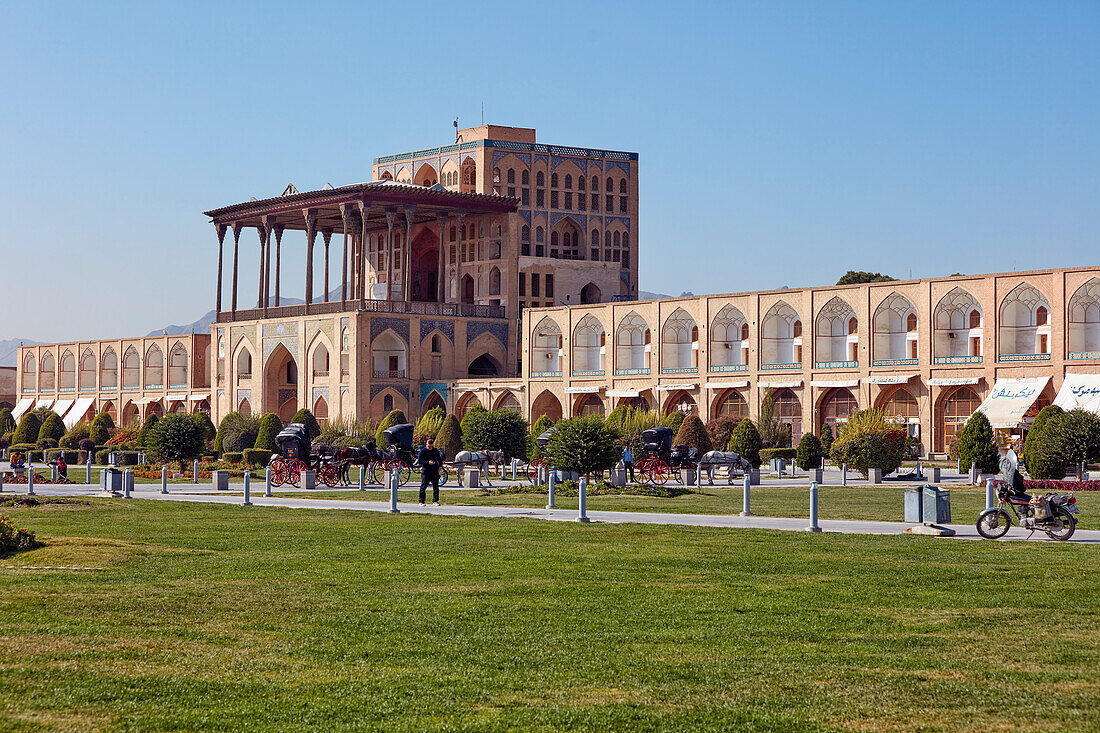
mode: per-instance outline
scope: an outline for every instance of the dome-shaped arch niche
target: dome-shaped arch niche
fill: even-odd
[[[261,410],[275,412],[286,425],[298,410],[299,372],[297,361],[284,344],[278,343],[267,358],[263,376],[264,400]]]
[[[310,346],[309,352],[309,363],[311,376],[313,380],[320,380],[327,379],[330,375],[331,363],[330,365],[332,346],[322,332],[318,332]]]
[[[885,362],[900,360],[916,360],[918,344],[918,319],[915,308],[910,300],[897,292],[893,292],[882,301],[876,309],[873,319],[873,366],[888,366]]]
[[[999,361],[1031,361],[1027,357],[1037,357],[1041,359],[1050,359],[1050,304],[1046,297],[1030,283],[1022,282],[1010,291],[1001,302],[998,321],[998,341]]]
[[[802,325],[798,314],[786,301],[779,301],[768,310],[762,322],[761,331],[761,365],[801,364],[802,359]]]
[[[604,372],[605,338],[605,330],[602,323],[591,314],[587,314],[578,323],[573,332],[572,349],[572,376],[603,376]]]
[[[84,349],[80,356],[79,365],[78,383],[80,391],[96,391],[98,363],[95,354],[90,347]]]
[[[620,321],[616,331],[616,364],[615,368],[616,374],[648,374],[651,333],[647,322],[636,312],[632,311]]]
[[[59,391],[68,392],[74,390],[76,385],[76,360],[71,350],[65,350],[62,354],[59,363]]]
[[[386,329],[372,341],[372,367],[373,377],[377,379],[396,378],[405,378],[407,371],[407,350],[404,341],[390,329]]]
[[[550,375],[560,375],[561,369],[560,357],[563,341],[561,329],[557,322],[547,316],[540,321],[535,328],[532,336],[531,351],[532,356],[531,369],[534,376],[545,374]]]
[[[146,389],[159,388],[164,388],[164,359],[163,354],[158,345],[154,344],[146,351],[144,374],[145,373],[144,385]]]
[[[39,376],[40,380],[40,389],[45,390],[52,390],[56,389],[56,361],[53,353],[49,351],[42,354]]]
[[[108,347],[104,352],[100,361],[100,389],[113,389],[119,387],[119,366],[118,357],[113,347]]]
[[[177,341],[173,345],[169,353],[168,366],[168,385],[174,387],[183,387],[187,386],[188,380],[187,376],[188,370],[188,353],[182,342]]]
[[[851,306],[839,296],[831,298],[819,311],[815,323],[815,366],[855,366],[858,362],[858,325],[855,313]]]
[[[677,308],[666,319],[661,330],[661,373],[693,373],[697,372],[698,327],[694,319],[682,308]]]
[[[1074,292],[1069,301],[1068,314],[1068,355],[1070,359],[1085,359],[1100,358],[1100,278],[1092,278]]]
[[[976,299],[965,289],[956,287],[941,298],[934,309],[933,318],[933,346],[935,363],[980,363],[982,359],[983,337],[983,315],[982,310]]]
[[[122,388],[125,390],[136,390],[140,388],[141,381],[140,377],[141,363],[140,355],[134,346],[128,346],[123,355],[122,372]]]
[[[22,369],[22,377],[21,382],[23,390],[32,390],[37,389],[37,373],[36,360],[33,353],[27,353],[23,360]]]
[[[711,323],[710,338],[710,351],[711,371],[739,371],[748,365],[748,324],[742,312],[732,304],[727,304],[720,310]]]

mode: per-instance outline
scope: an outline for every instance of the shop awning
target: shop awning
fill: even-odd
[[[903,384],[907,383],[912,379],[919,375],[915,374],[903,375],[884,374],[882,375],[873,375],[863,378],[863,381],[869,384],[890,385]]]
[[[859,383],[859,379],[850,379],[846,380],[811,380],[811,387],[830,388],[841,388],[858,387]]]
[[[927,381],[930,386],[950,386],[973,385],[979,383],[981,377],[954,377],[950,378],[932,378]]]
[[[17,422],[22,416],[22,415],[31,409],[34,402],[34,398],[26,398],[19,400],[12,412],[13,417]]]
[[[35,405],[34,409],[44,408],[48,408],[56,401],[52,398],[46,398],[44,399],[38,399]]]
[[[134,405],[145,405],[150,403],[159,402],[164,398],[161,397],[145,397],[134,401]]]
[[[79,398],[63,419],[66,428],[70,428],[79,421],[94,402],[94,398]]]
[[[169,394],[164,398],[169,402],[173,402],[177,401],[182,402],[187,400],[186,395],[182,394]]]
[[[74,399],[58,399],[54,404],[52,408],[55,413],[64,419],[74,402]],[[69,427],[67,423],[65,427]]]
[[[693,390],[698,386],[693,383],[691,384],[659,384],[654,388],[658,391]]]
[[[997,379],[991,392],[978,409],[985,414],[993,428],[1014,428],[1020,425],[1025,413],[1029,410],[1044,389],[1050,378],[1050,376],[1031,378],[1015,378]]]
[[[640,389],[618,389],[616,390],[607,390],[605,394],[609,397],[616,398],[631,398],[640,396]]]
[[[798,388],[802,386],[803,382],[800,378],[795,380],[785,380],[761,382],[758,383],[758,388],[763,389],[772,388],[770,389],[787,388]]]
[[[191,401],[196,401],[209,400],[211,395],[199,394],[191,394],[188,399]]]
[[[1100,414],[1100,374],[1066,374],[1061,388],[1053,404],[1059,406],[1065,410],[1080,409]]]
[[[707,382],[704,386],[709,389],[745,388],[749,385],[749,380],[740,380],[738,381],[712,382]]]
[[[591,394],[600,392],[601,387],[597,385],[593,385],[591,386],[567,386],[564,391],[567,394]]]

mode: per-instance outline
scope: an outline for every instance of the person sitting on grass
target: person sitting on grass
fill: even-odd
[[[443,456],[434,446],[433,438],[428,438],[424,446],[418,453],[417,462],[421,471],[421,481],[419,495],[419,504],[424,507],[427,484],[431,483],[433,487],[433,505],[439,506],[439,488],[440,470],[443,460]]]

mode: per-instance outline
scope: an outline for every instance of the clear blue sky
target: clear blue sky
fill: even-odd
[[[541,142],[634,150],[641,154],[641,288],[663,292],[720,292],[834,282],[846,269],[878,270],[900,277],[1090,264],[1100,262],[1100,5],[1096,2],[820,2],[471,4],[363,3],[279,7],[260,3],[9,3],[0,22],[0,259],[3,275],[0,336],[48,340],[132,335],[197,318],[213,306],[216,237],[202,210],[278,193],[291,181],[302,190],[369,180],[372,157],[450,142],[455,114],[463,125],[487,122],[536,127]],[[284,264],[292,296],[302,292],[301,257]],[[251,275],[256,249],[246,246],[241,266]],[[254,296],[254,282],[244,279],[244,303]]]

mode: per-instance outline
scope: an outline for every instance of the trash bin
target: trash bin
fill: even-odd
[[[922,494],[922,487],[911,487],[904,490],[904,522],[914,524],[921,523],[923,515]]]
[[[102,490],[117,493],[121,493],[123,489],[123,471],[114,468],[101,469],[100,484]]]
[[[950,496],[949,490],[926,484],[923,488],[923,518],[924,523],[943,524],[951,523]]]

